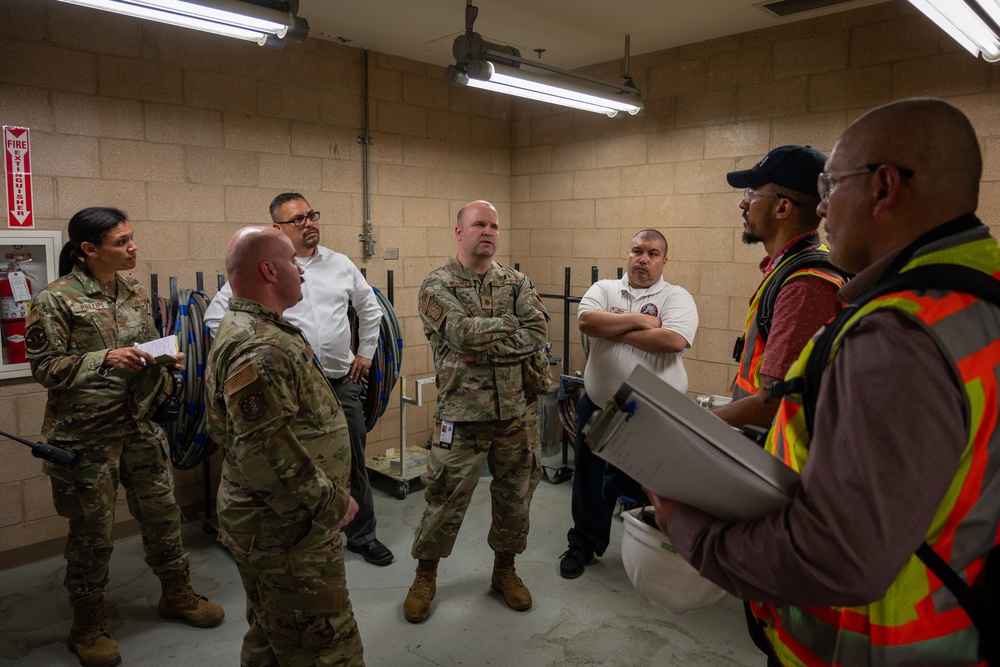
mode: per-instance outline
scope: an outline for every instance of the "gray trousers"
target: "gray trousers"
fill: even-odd
[[[376,523],[373,496],[366,465],[366,430],[363,409],[360,397],[362,387],[345,376],[339,379],[328,379],[342,406],[348,426],[352,450],[351,495],[358,504],[359,509],[353,520],[343,529],[348,543],[353,546],[360,546],[376,538]]]

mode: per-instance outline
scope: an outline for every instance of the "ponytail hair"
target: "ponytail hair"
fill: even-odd
[[[116,208],[98,207],[90,207],[77,212],[70,220],[67,229],[69,240],[62,248],[59,259],[59,276],[70,274],[75,264],[87,269],[86,256],[81,247],[84,242],[100,245],[104,236],[112,229],[128,219],[125,212]]]

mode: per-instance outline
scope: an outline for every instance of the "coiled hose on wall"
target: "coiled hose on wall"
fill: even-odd
[[[166,322],[166,329],[177,335],[179,350],[185,354],[184,364],[185,368],[184,406],[177,420],[164,426],[170,447],[170,455],[174,467],[184,470],[191,469],[206,459],[217,450],[218,446],[207,437],[206,428],[205,393],[204,373],[213,339],[204,323],[204,314],[211,300],[204,291],[181,289],[178,293],[178,301],[176,313],[171,309],[161,307],[161,312],[170,314],[171,319]]]
[[[403,343],[401,329],[392,304],[378,288],[372,287],[382,311],[378,341],[371,366],[362,381],[363,390],[361,398],[365,418],[366,430],[370,432],[385,411],[400,373]],[[358,328],[358,319],[352,307],[349,312],[352,335],[352,351],[357,352]]]
[[[178,293],[178,303],[174,304],[163,298],[159,299],[160,312],[164,314],[163,330],[177,334],[179,350],[185,354],[185,371],[184,407],[176,422],[163,425],[170,445],[170,455],[174,467],[184,470],[193,468],[213,454],[219,447],[207,437],[206,426],[204,373],[213,339],[204,322],[204,315],[211,300],[204,291],[181,289]],[[362,381],[363,389],[361,399],[364,411],[366,430],[370,431],[384,413],[400,374],[403,342],[400,325],[392,305],[379,289],[372,287],[382,310],[378,342],[371,366]],[[349,309],[352,338],[352,350],[357,351],[358,321],[353,309]]]

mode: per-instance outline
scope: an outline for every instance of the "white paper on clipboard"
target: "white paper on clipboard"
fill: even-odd
[[[595,453],[655,493],[698,508],[721,519],[752,519],[788,505],[800,480],[798,474],[750,440],[664,382],[649,370],[638,366],[604,409],[594,415],[586,427],[587,442]]]

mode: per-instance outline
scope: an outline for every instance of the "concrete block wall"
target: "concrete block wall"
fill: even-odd
[[[758,267],[764,248],[742,244],[741,195],[726,184],[726,172],[750,167],[771,148],[790,143],[812,145],[828,154],[840,133],[865,110],[894,99],[929,95],[948,99],[968,113],[981,139],[985,162],[979,216],[996,230],[1000,215],[1000,67],[972,57],[903,0],[632,57],[629,67],[647,105],[645,115],[612,119],[530,102],[515,105],[512,123],[511,190],[515,255],[544,293],[562,292],[565,267],[571,267],[573,295],[582,295],[591,282],[591,266],[598,266],[600,278],[614,278],[617,267],[624,267],[628,241],[637,230],[650,227],[662,230],[670,244],[664,278],[691,291],[699,307],[700,328],[685,358],[692,393],[727,394],[737,367],[730,357],[734,339],[742,332],[749,299],[761,278]],[[574,327],[570,335],[570,370],[582,370],[586,362]],[[620,61],[587,68],[587,74],[614,81],[621,73]],[[561,316],[552,333],[558,349],[562,346]]]
[[[376,259],[365,260],[357,238],[364,221],[364,178],[359,137],[365,124],[363,51],[314,39],[279,51],[43,0],[0,0],[0,123],[32,127],[35,207],[39,228],[63,230],[70,216],[84,206],[113,205],[130,211],[141,257],[134,275],[147,286],[150,273],[177,276],[182,287],[193,287],[197,270],[210,277],[223,270],[225,244],[235,228],[267,222],[266,205],[281,190],[300,190],[322,214],[322,242],[350,256],[378,287],[385,287],[386,271],[394,271],[396,310],[405,332],[404,373],[417,378],[432,373],[431,357],[415,311],[419,284],[454,251],[453,220],[461,204],[481,197],[496,203],[503,225],[499,261],[518,262],[544,293],[561,292],[565,267],[571,267],[573,295],[584,293],[595,265],[603,277],[613,277],[634,231],[650,226],[663,230],[671,244],[665,278],[690,290],[699,305],[702,326],[686,359],[692,393],[725,393],[735,369],[728,356],[757,281],[762,248],[741,244],[740,195],[725,184],[725,172],[750,166],[772,146],[804,142],[828,152],[848,123],[873,105],[911,95],[943,95],[968,112],[980,135],[985,159],[980,215],[988,223],[1000,222],[1000,68],[970,57],[903,0],[632,57],[630,67],[649,107],[643,116],[614,119],[445,86],[440,67],[370,52],[371,217],[378,242]],[[52,512],[47,480],[26,447],[0,440],[8,464],[0,470],[0,568],[39,550],[58,551],[66,523]],[[0,427],[28,438],[39,438],[46,394],[32,379],[0,380]],[[368,440],[371,454],[399,444],[399,404],[396,396]],[[423,443],[432,424],[433,395],[429,407],[407,409],[407,439]],[[200,469],[176,474],[182,504],[196,508],[202,498]],[[570,332],[570,369],[584,368],[573,308]],[[552,340],[561,355],[563,316],[553,300]],[[587,68],[595,77],[616,78],[622,64],[614,62]],[[399,260],[381,259],[386,248],[399,248]],[[218,455],[210,476],[218,477]]]
[[[0,0],[0,124],[30,127],[37,228],[62,231],[77,209],[104,204],[126,209],[135,228],[140,261],[133,274],[148,288],[150,275],[177,276],[181,288],[194,288],[196,272],[204,272],[206,288],[214,292],[216,274],[224,272],[225,246],[232,232],[244,225],[269,223],[267,205],[278,192],[301,191],[321,214],[322,243],[346,254],[367,272],[371,284],[385,291],[388,271],[393,271],[395,307],[404,333],[403,374],[420,378],[432,372],[432,361],[416,312],[417,291],[426,274],[454,252],[454,220],[460,205],[478,197],[494,201],[506,222],[509,218],[510,157],[509,100],[445,85],[442,68],[376,53],[369,53],[371,165],[371,218],[377,243],[375,259],[365,259],[358,236],[365,228],[363,149],[358,140],[365,127],[364,51],[314,39],[279,50],[44,0]],[[48,481],[29,449],[10,441],[0,441],[7,463],[0,472],[0,568],[26,555],[36,544],[60,551],[66,522],[53,513]],[[30,439],[40,439],[46,394],[32,379],[0,380],[0,428]],[[400,445],[398,385],[385,414],[368,437],[370,455]],[[175,472],[179,502],[195,511],[203,504],[203,468]],[[434,390],[427,405],[407,408],[408,443],[426,443],[433,422]],[[218,478],[221,456],[212,457],[212,487]],[[118,516],[125,525],[129,517],[122,494]],[[399,249],[397,260],[382,259],[388,248]]]

